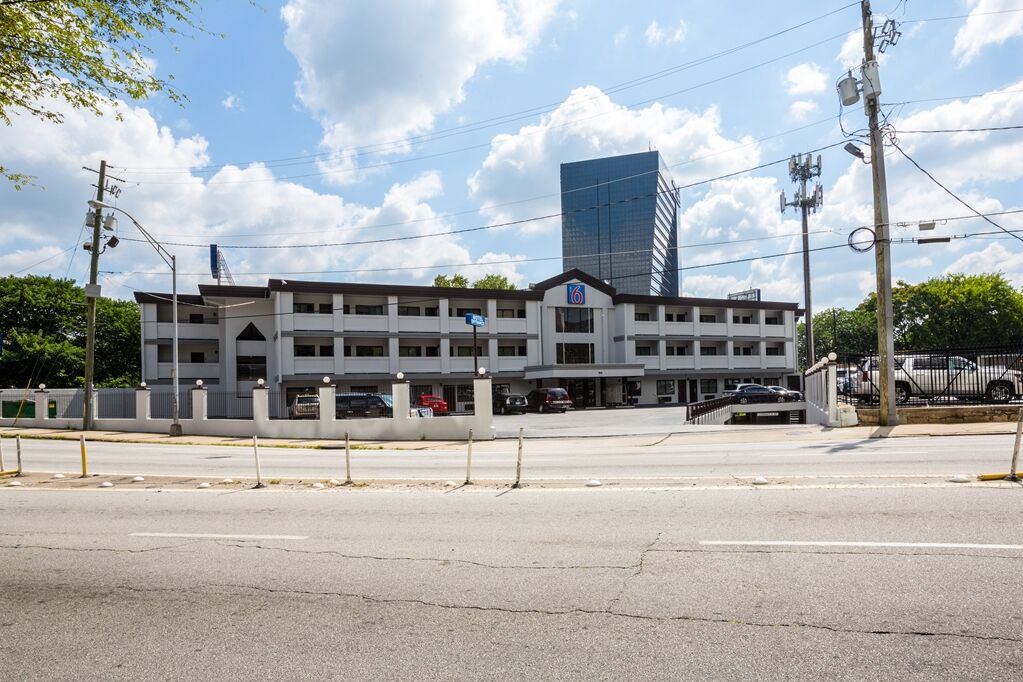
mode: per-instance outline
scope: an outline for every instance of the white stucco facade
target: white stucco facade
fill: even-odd
[[[399,371],[410,386],[413,403],[422,392],[443,396],[455,411],[472,404],[474,371],[472,328],[463,321],[466,311],[484,315],[488,321],[477,333],[478,365],[487,369],[496,389],[525,394],[535,387],[565,386],[579,407],[627,403],[690,402],[721,394],[727,384],[748,380],[785,385],[796,369],[796,304],[626,295],[579,271],[570,271],[524,290],[508,291],[270,280],[266,287],[200,286],[199,294],[179,297],[180,379],[183,387],[202,379],[209,390],[229,394],[243,413],[258,378],[285,398],[320,387],[324,376],[341,391],[387,392]],[[137,294],[142,311],[143,378],[151,387],[170,383],[171,306],[166,294]]]

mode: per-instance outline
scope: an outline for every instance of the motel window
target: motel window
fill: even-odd
[[[577,308],[559,307],[555,309],[556,332],[561,333],[592,333],[594,328],[593,315],[593,310],[586,308]]]
[[[673,395],[675,392],[675,380],[657,380],[657,395]]]
[[[701,356],[714,356],[718,355],[718,348],[715,346],[701,346],[700,352]]]
[[[293,312],[297,314],[310,314],[315,313],[315,304],[311,303],[295,302],[293,304]]]
[[[333,357],[334,353],[334,348],[333,344],[325,344],[319,346],[319,356],[324,357]]]
[[[355,357],[382,357],[386,355],[384,347],[380,345],[369,346],[367,345],[357,345],[355,348]]]
[[[765,319],[765,324],[770,325],[782,325],[781,318],[777,316],[766,316]]]
[[[419,346],[399,346],[399,357],[422,357],[422,348]]]
[[[397,311],[398,316],[421,316],[421,309],[416,306],[398,306]]]
[[[717,323],[717,316],[713,314],[700,314],[700,323]]]
[[[700,382],[700,393],[707,394],[716,393],[718,389],[718,379],[701,379]]]
[[[318,303],[318,314],[333,314],[333,307],[332,303]]]
[[[190,352],[190,363],[195,363],[200,364],[205,362],[204,353],[202,352],[194,352]]]
[[[385,314],[383,305],[378,305],[356,304],[355,307],[355,315],[383,315]]]
[[[315,346],[310,344],[296,344],[294,347],[294,353],[295,357],[315,357]]]

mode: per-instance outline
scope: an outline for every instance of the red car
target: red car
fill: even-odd
[[[434,415],[447,415],[449,411],[447,402],[439,396],[427,394],[419,397],[417,403],[417,407],[430,407],[433,411]]]

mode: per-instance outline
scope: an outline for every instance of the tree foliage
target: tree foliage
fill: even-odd
[[[0,357],[0,386],[21,388],[44,383],[54,387],[78,387],[84,384],[86,309],[84,291],[71,280],[35,276],[17,277],[0,277],[0,333],[3,339],[3,348]],[[101,298],[97,303],[96,386],[132,386],[138,382],[140,371],[139,307],[133,302]]]
[[[516,290],[517,288],[505,275],[489,274],[472,282],[471,288],[495,290]],[[433,286],[445,288],[470,288],[469,280],[465,275],[457,274],[450,277],[443,275],[437,275],[433,282]]]
[[[171,76],[164,80],[154,74],[146,58],[152,52],[143,41],[156,34],[170,37],[184,30],[205,30],[192,17],[198,0],[0,0],[0,120],[11,125],[11,116],[23,112],[53,123],[62,123],[61,105],[66,104],[102,115],[106,107],[117,107],[117,98],[144,99],[160,91],[175,101],[182,101],[183,95],[170,86]],[[21,187],[31,179],[0,165],[0,174]]]
[[[943,348],[1016,344],[1023,340],[1023,290],[1016,290],[1000,273],[975,275],[951,274],[915,284],[899,281],[893,288],[894,339],[897,350],[927,350]],[[856,308],[849,310],[837,308],[827,309],[814,315],[813,325],[817,355],[821,356],[832,351],[852,354],[876,351],[876,294],[871,293]],[[800,358],[805,360],[801,323],[799,334]]]

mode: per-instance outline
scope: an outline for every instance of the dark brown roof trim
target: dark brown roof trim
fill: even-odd
[[[533,285],[532,290],[537,291],[544,292],[559,285],[564,284],[574,279],[586,284],[597,290],[610,296],[614,296],[617,290],[599,279],[577,268],[574,268],[570,270]]]
[[[174,295],[170,293],[159,293],[135,292],[134,297],[136,302],[141,304],[144,303],[159,304],[164,303],[171,304]],[[179,304],[198,305],[204,305],[204,301],[202,296],[193,294],[180,294],[179,292],[178,297]]]
[[[207,297],[238,298],[260,298],[264,299],[269,298],[269,290],[267,287],[255,286],[213,285],[205,284],[199,284],[198,288],[202,296]]]
[[[513,300],[542,300],[542,292],[527,290],[499,290],[468,288],[454,288],[383,284],[341,283],[271,279],[268,284],[269,291],[282,291],[298,293],[330,293],[372,295],[391,295],[424,298],[457,298]]]
[[[725,307],[744,309],[759,309],[788,310],[799,311],[798,304],[794,303],[763,301],[744,301],[724,299],[717,299],[682,297],[668,297],[632,294],[618,294],[613,297],[613,303],[634,303],[658,305],[702,306]]]

